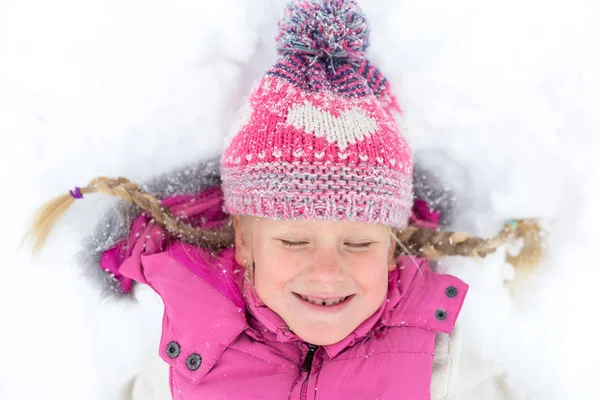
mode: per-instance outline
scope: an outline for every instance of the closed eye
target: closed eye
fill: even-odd
[[[281,242],[284,246],[289,248],[300,247],[308,243],[306,242],[291,242],[286,240],[280,239]]]
[[[290,248],[294,248],[301,247],[309,243],[307,242],[293,242],[281,239],[279,239],[283,245],[285,247]],[[365,242],[363,243],[345,243],[347,246],[352,248],[359,249],[363,249],[368,248],[374,243],[372,242]]]
[[[362,249],[370,247],[373,243],[374,242],[366,242],[364,243],[345,243],[350,247],[356,248],[358,249]]]

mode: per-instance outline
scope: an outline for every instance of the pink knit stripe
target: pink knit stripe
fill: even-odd
[[[281,79],[269,77],[264,79],[254,96],[250,100],[253,111],[249,121],[234,139],[226,152],[224,159],[226,165],[249,165],[259,162],[287,161],[287,162],[319,160],[345,164],[365,163],[378,166],[386,165],[390,168],[398,170],[412,163],[410,152],[391,115],[382,110],[381,101],[371,96],[353,100],[341,99],[333,94],[313,94],[298,89]],[[308,105],[316,109],[315,120],[320,120],[320,115],[330,114],[333,119],[346,119],[345,113],[360,110],[367,117],[373,120],[378,128],[369,137],[365,137],[355,143],[348,143],[346,149],[340,149],[337,143],[328,141],[326,137],[316,137],[314,132],[308,133],[285,122],[293,108]],[[270,100],[264,101],[264,96],[268,91]],[[395,103],[395,99],[390,98],[389,103]]]

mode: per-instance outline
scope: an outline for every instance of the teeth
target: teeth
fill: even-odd
[[[300,297],[304,300],[314,304],[325,306],[329,306],[338,304],[346,299],[346,297],[342,297],[337,299],[328,300],[326,301],[309,297],[307,296],[300,295]]]

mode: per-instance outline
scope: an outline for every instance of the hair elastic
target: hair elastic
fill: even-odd
[[[75,187],[74,191],[72,190],[69,191],[69,193],[73,198],[78,199],[82,199],[83,197],[83,196],[80,190],[80,187]]]

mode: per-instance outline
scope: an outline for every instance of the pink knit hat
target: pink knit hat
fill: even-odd
[[[305,0],[289,2],[284,19],[279,22],[278,48],[280,56],[277,62],[254,87],[226,144],[221,160],[221,173],[225,212],[234,215],[253,215],[273,219],[332,219],[385,224],[402,229],[407,226],[413,202],[412,183],[412,159],[409,148],[395,121],[401,111],[387,81],[377,68],[364,58],[368,44],[369,27],[365,17],[354,0]]]

